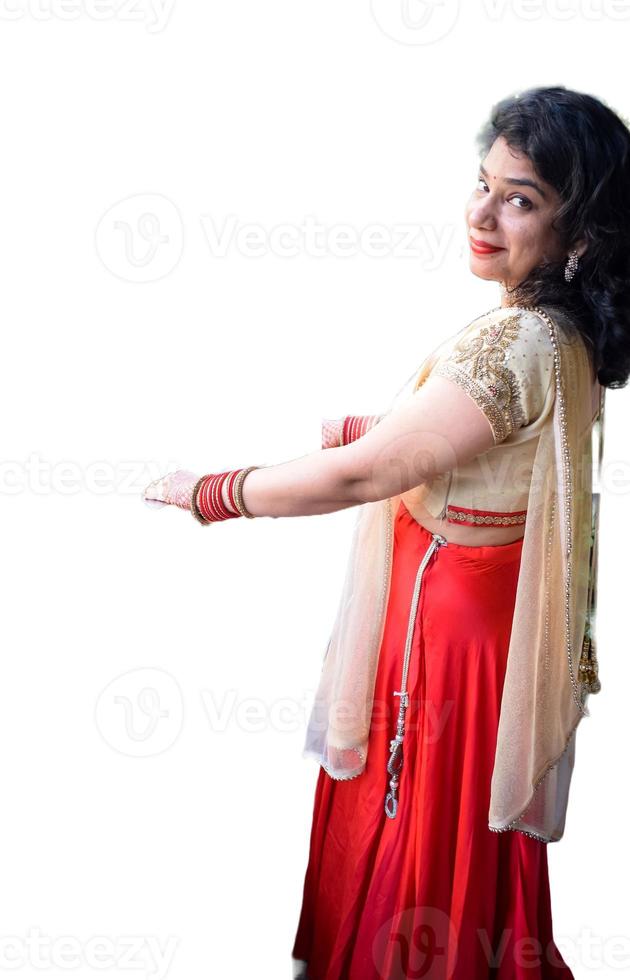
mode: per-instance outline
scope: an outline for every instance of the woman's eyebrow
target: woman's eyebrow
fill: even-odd
[[[543,199],[546,199],[546,194],[537,183],[527,178],[511,178],[504,178],[506,183],[529,186],[535,189],[540,194]],[[488,174],[483,165],[479,165],[480,172],[487,178]]]

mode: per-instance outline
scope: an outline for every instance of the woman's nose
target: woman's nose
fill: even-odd
[[[496,218],[494,212],[493,205],[487,201],[476,202],[471,205],[468,211],[468,215],[469,223],[476,227],[483,227],[494,228],[496,225]]]

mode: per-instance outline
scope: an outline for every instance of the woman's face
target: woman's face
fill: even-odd
[[[551,223],[561,202],[558,193],[537,175],[529,159],[523,154],[510,148],[503,137],[498,137],[480,166],[477,185],[466,205],[465,213],[467,228],[471,271],[480,278],[499,281],[504,287],[512,288],[529,274],[534,267],[545,261],[566,260],[569,251],[561,246],[559,238]],[[497,252],[475,247],[475,241],[498,247]]]

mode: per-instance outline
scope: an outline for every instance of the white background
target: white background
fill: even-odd
[[[144,485],[175,467],[204,472],[286,461],[319,450],[321,418],[381,412],[430,348],[500,301],[498,287],[470,274],[462,209],[477,179],[476,134],[496,100],[536,84],[563,84],[601,97],[623,115],[630,115],[627,75],[630,6],[512,2],[401,6],[394,2],[136,3],[0,0],[2,359],[2,617],[0,871],[2,970],[17,977],[287,978],[300,905],[318,766],[301,757],[306,722],[344,574],[355,511],[287,519],[237,520],[206,529],[175,507],[152,512],[139,499]],[[601,690],[580,730],[565,837],[548,848],[555,938],[577,977],[617,978],[630,970],[625,768],[628,672],[626,554],[628,550],[628,391],[608,392],[605,483],[601,522],[598,626]],[[309,222],[319,227],[316,244],[305,233]]]

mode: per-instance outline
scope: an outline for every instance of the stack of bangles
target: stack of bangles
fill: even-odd
[[[255,465],[250,467],[214,474],[208,474],[203,476],[198,480],[193,489],[190,504],[191,512],[197,521],[203,525],[207,525],[219,521],[242,516],[253,519],[254,515],[248,512],[243,503],[242,494],[243,481],[249,472],[260,467]],[[228,509],[223,502],[222,494],[223,486],[227,482],[227,496],[236,513]]]
[[[260,466],[249,467],[215,474],[208,474],[201,477],[194,486],[190,502],[190,510],[197,521],[203,525],[241,516],[253,518],[244,505],[242,497],[242,485],[247,474]],[[346,445],[360,438],[384,417],[383,415],[359,416],[348,416],[334,420],[322,420],[322,449]],[[236,513],[227,509],[223,501],[222,490],[226,481],[228,498]]]
[[[322,449],[330,448],[347,445],[361,437],[383,418],[383,415],[375,415],[365,416],[350,415],[334,420],[324,419],[322,423]]]

